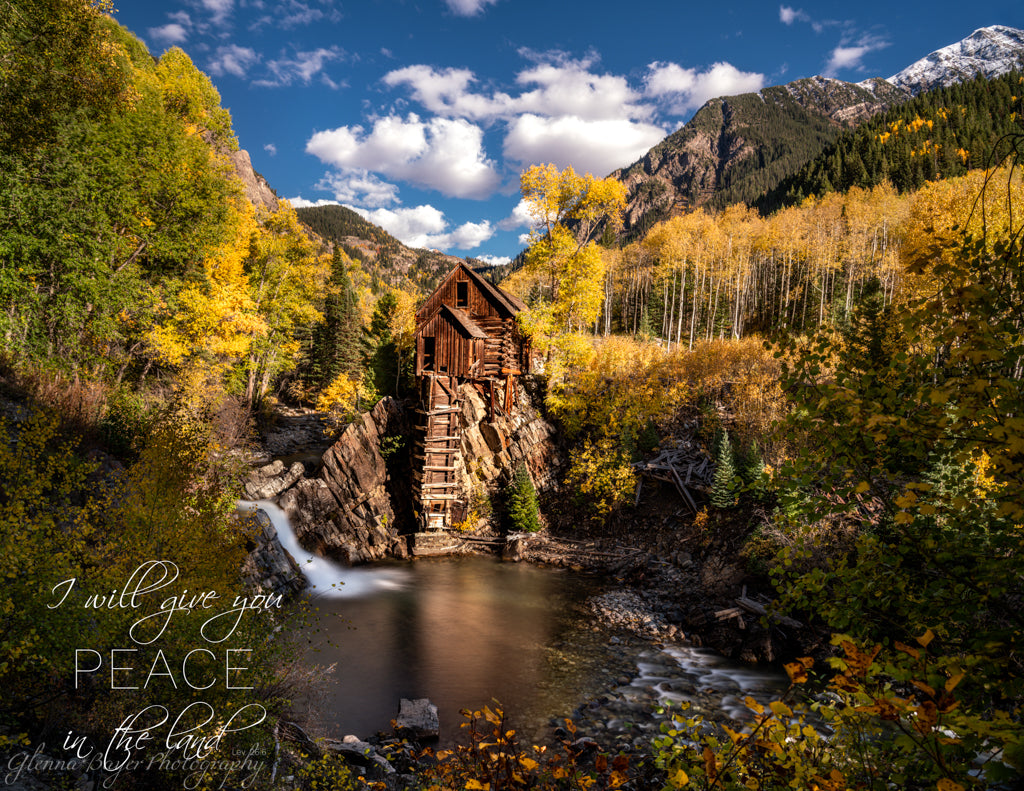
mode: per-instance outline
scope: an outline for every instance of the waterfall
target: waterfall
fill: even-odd
[[[260,510],[267,515],[275,529],[280,543],[296,562],[309,584],[313,594],[330,598],[352,598],[387,590],[399,590],[406,587],[410,577],[408,569],[396,567],[386,568],[352,568],[313,554],[301,546],[284,511],[274,503],[265,501],[238,501],[238,510],[250,513]]]

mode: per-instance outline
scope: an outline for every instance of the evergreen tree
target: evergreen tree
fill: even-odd
[[[323,311],[324,321],[314,329],[310,356],[313,364],[313,378],[320,388],[325,387],[341,373],[357,378],[362,369],[360,341],[362,334],[356,295],[348,270],[349,261],[340,248],[335,248]]]
[[[508,513],[510,522],[514,531],[523,532],[538,532],[542,527],[539,517],[539,510],[537,493],[529,473],[525,465],[521,462],[517,465],[514,475],[508,502]]]
[[[393,292],[387,291],[380,298],[376,304],[369,328],[363,330],[363,363],[377,393],[384,395],[396,394],[399,383],[400,363],[397,346],[391,330],[390,319],[398,304],[397,299]]]
[[[716,467],[710,497],[711,504],[715,507],[721,509],[727,509],[735,506],[738,498],[738,493],[735,480],[737,473],[731,441],[727,431],[723,430],[718,436],[714,453]]]

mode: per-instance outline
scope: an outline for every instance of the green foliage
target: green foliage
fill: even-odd
[[[361,374],[362,368],[360,341],[362,337],[362,327],[358,304],[358,298],[349,273],[350,262],[340,248],[336,248],[332,258],[331,273],[326,286],[327,291],[324,301],[322,322],[314,327],[309,355],[315,384],[321,388],[326,386],[342,373],[353,379]]]
[[[789,549],[783,551],[773,574],[789,608],[816,613],[830,628],[864,644],[900,645],[914,635],[927,634],[934,664],[958,684],[956,714],[949,713],[955,742],[940,760],[930,743],[883,729],[877,733],[902,777],[965,778],[972,756],[970,733],[981,734],[987,750],[1007,757],[1020,749],[1012,726],[1024,694],[1024,674],[1015,658],[1024,642],[1024,623],[1018,603],[1024,591],[1018,570],[1024,539],[1019,526],[1024,515],[1024,425],[1018,417],[1024,409],[1020,312],[1024,267],[1019,228],[997,222],[999,206],[989,205],[989,236],[979,239],[963,231],[956,247],[935,240],[910,256],[915,275],[928,280],[931,287],[889,316],[867,300],[854,315],[849,332],[791,345],[792,363],[785,363],[783,385],[795,408],[787,424],[796,454],[777,476]],[[907,681],[896,666],[879,672],[878,684],[889,684],[888,706]],[[907,715],[883,707],[869,712],[884,721]],[[943,683],[918,677],[929,689],[913,684],[933,696]]]
[[[147,435],[151,417],[142,398],[137,394],[126,388],[122,388],[115,392],[107,401],[107,409],[100,423],[101,434],[110,452],[121,458],[135,457],[143,446]]]
[[[869,187],[889,180],[900,192],[918,190],[927,181],[961,176],[970,169],[989,165],[999,140],[1019,130],[1022,89],[1020,72],[1012,72],[990,80],[980,77],[925,93],[839,136],[828,148],[753,202],[763,213],[798,204],[810,195],[820,196],[832,190],[844,192],[854,186]]]
[[[738,487],[736,482],[737,472],[731,441],[727,430],[722,430],[716,439],[714,455],[715,465],[715,472],[709,500],[713,506],[720,509],[726,509],[734,507],[738,500]]]
[[[229,481],[236,473],[215,464],[208,429],[173,416],[162,418],[136,463],[123,475],[96,487],[87,476],[92,469],[77,456],[75,447],[57,435],[57,421],[37,411],[19,423],[0,425],[0,474],[6,482],[0,504],[0,529],[6,544],[0,560],[0,683],[6,689],[0,711],[3,726],[32,733],[54,718],[96,744],[107,743],[114,728],[128,716],[154,703],[176,713],[198,699],[227,714],[257,700],[272,713],[282,704],[271,695],[231,688],[222,680],[201,691],[181,682],[180,661],[192,649],[252,649],[231,664],[248,667],[236,685],[270,689],[284,645],[267,641],[272,625],[267,614],[247,612],[231,635],[215,644],[201,630],[208,617],[188,617],[185,610],[135,626],[172,593],[215,591],[218,599],[210,613],[226,611],[236,595],[245,595],[239,573],[249,531],[234,515],[234,493]],[[126,588],[137,569],[153,560],[174,564],[178,577],[160,594],[139,597],[134,605],[108,606],[88,602],[91,596],[107,597]],[[110,675],[111,649],[136,649],[135,674]],[[76,647],[104,656],[104,671],[76,673]],[[178,663],[176,684],[165,672],[156,650],[173,666]],[[200,668],[205,682],[214,664],[192,663],[193,679]],[[80,666],[93,667],[95,654],[85,654]],[[146,680],[149,667],[158,674]]]
[[[537,532],[543,528],[539,518],[539,510],[537,493],[529,472],[525,465],[520,461],[515,470],[508,497],[508,515],[512,529],[521,532]]]

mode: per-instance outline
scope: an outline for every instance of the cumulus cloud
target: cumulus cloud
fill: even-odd
[[[354,208],[361,216],[384,229],[408,246],[420,248],[455,249],[473,249],[493,236],[494,231],[489,222],[467,223],[450,230],[444,215],[439,209],[429,205],[421,205],[413,208],[388,209],[384,208],[372,210]]]
[[[502,220],[497,224],[498,230],[508,231],[523,227],[531,227],[534,223],[534,219],[525,200],[520,200],[515,207],[509,217]]]
[[[825,76],[835,77],[840,70],[864,70],[863,60],[864,56],[873,51],[888,47],[888,42],[875,36],[865,35],[854,41],[845,41],[833,49],[824,71]]]
[[[326,163],[348,171],[369,171],[424,187],[437,190],[451,197],[483,199],[491,195],[501,182],[493,162],[486,157],[482,143],[483,132],[480,128],[462,119],[435,118],[422,122],[416,114],[404,118],[391,116],[377,120],[369,131],[360,126],[338,128],[315,133],[307,143],[306,150]]]
[[[302,26],[306,26],[327,19],[332,22],[340,22],[341,14],[335,9],[330,9],[326,12],[300,0],[288,0],[288,2],[272,3],[269,7],[270,12],[259,17],[248,26],[251,31],[256,31],[264,27],[271,26],[282,29],[290,29]]]
[[[498,0],[445,0],[446,4],[453,13],[459,16],[474,16],[482,12],[486,6],[495,4]]]
[[[452,68],[439,70],[427,65],[414,65],[389,72],[384,78],[385,84],[394,87],[406,84],[411,90],[413,99],[430,112],[440,115],[486,121],[511,118],[524,113],[554,116],[574,116],[586,119],[649,118],[653,110],[641,102],[642,96],[630,87],[625,77],[607,74],[596,74],[591,70],[593,59],[575,60],[559,58],[552,62],[541,62],[519,72],[515,80],[525,90],[516,97],[501,91],[486,94],[470,90],[477,77],[469,70]]]
[[[646,92],[649,97],[668,102],[668,109],[675,114],[682,114],[699,107],[712,98],[759,91],[765,85],[765,76],[759,73],[744,72],[725,62],[717,62],[705,71],[699,72],[695,69],[686,68],[674,63],[654,62],[648,65],[648,73],[645,80]]]
[[[260,61],[260,56],[253,49],[232,44],[225,46],[218,47],[213,60],[209,64],[208,68],[213,75],[218,76],[229,74],[245,79],[250,68]]]
[[[182,23],[172,22],[162,26],[148,29],[148,33],[151,38],[163,44],[169,45],[180,44],[186,41],[188,36],[188,31]]]
[[[560,168],[571,165],[577,170],[603,176],[636,160],[666,136],[666,130],[654,125],[634,122],[626,119],[608,120],[587,120],[575,117],[548,118],[526,113],[512,122],[504,143],[504,152],[507,157],[525,166],[540,163],[552,162]]]
[[[302,208],[315,207],[331,205],[339,205],[337,201],[322,199],[315,201],[310,201],[299,196],[287,199],[294,209]]]
[[[330,191],[338,202],[366,207],[381,207],[398,202],[398,186],[382,180],[364,170],[330,173],[324,176],[317,185],[317,189]]]
[[[201,0],[201,6],[211,13],[212,22],[219,25],[224,22],[233,10],[234,0]]]
[[[344,59],[346,53],[339,47],[333,46],[329,48],[320,48],[310,51],[297,51],[292,58],[284,57],[267,62],[268,77],[255,81],[254,85],[262,87],[285,87],[297,82],[307,85],[317,76],[323,84],[333,89],[338,89],[342,85],[333,81],[325,71],[326,64]]]
[[[271,156],[276,156],[277,152],[277,148],[275,144],[271,143],[268,143],[263,146],[263,150],[267,152]]]

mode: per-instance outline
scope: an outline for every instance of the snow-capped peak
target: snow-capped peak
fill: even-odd
[[[989,78],[998,76],[1014,69],[1024,68],[1024,31],[1001,25],[996,25],[976,30],[973,34],[961,41],[935,51],[889,78],[888,82],[908,90],[914,94],[971,79],[980,73]]]

